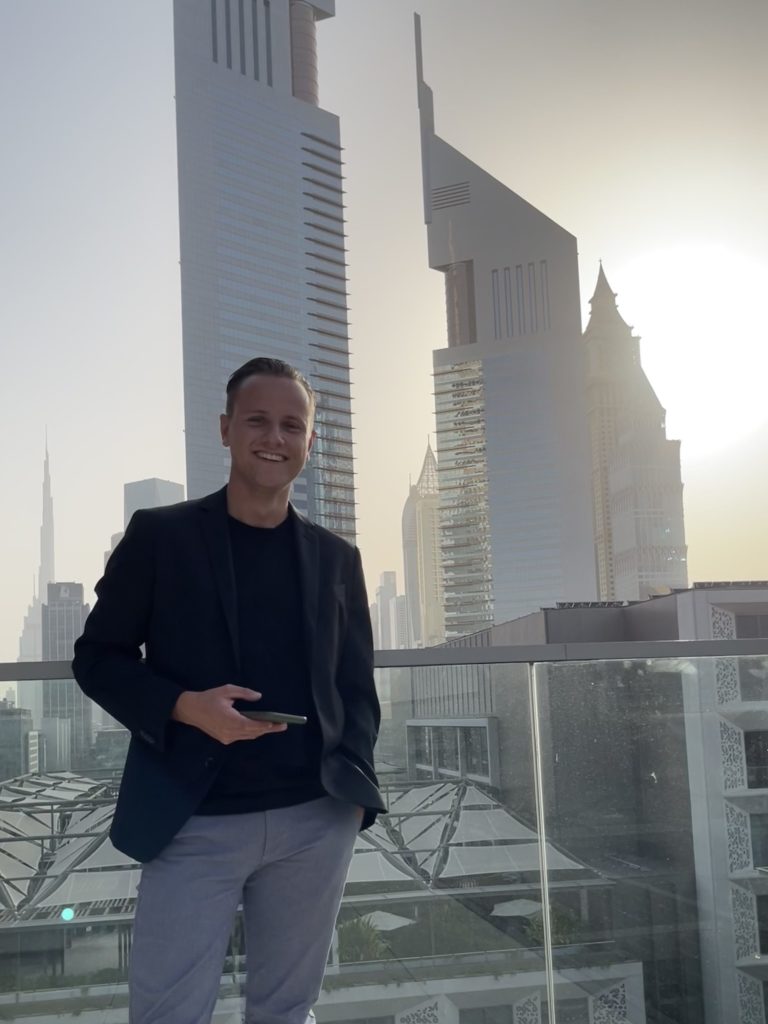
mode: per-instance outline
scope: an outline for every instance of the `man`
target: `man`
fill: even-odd
[[[74,675],[84,691],[131,731],[132,737],[111,832],[115,847],[144,863],[136,908],[129,989],[131,1024],[207,1024],[211,1019],[235,912],[242,899],[247,950],[246,1021],[261,1024],[303,1024],[319,991],[355,836],[384,809],[373,768],[373,748],[379,723],[379,707],[373,683],[372,638],[359,551],[301,516],[288,504],[292,482],[305,466],[313,443],[314,393],[298,371],[279,360],[260,358],[245,363],[229,380],[220,436],[232,455],[228,486],[202,499],[135,513],[96,588],[98,600],[75,647]],[[249,720],[241,710],[263,710],[307,716],[305,726]]]

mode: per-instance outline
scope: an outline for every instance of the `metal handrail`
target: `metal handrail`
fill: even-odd
[[[442,646],[423,649],[383,650],[375,652],[375,667],[380,668],[399,668],[477,664],[529,664],[533,663],[728,657],[768,656],[768,638],[751,639],[635,641],[560,643],[505,646]],[[69,661],[42,661],[38,662],[0,662],[0,683],[28,680],[73,678]]]

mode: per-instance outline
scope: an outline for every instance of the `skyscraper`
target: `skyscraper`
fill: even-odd
[[[582,347],[576,238],[434,134],[432,93],[423,80],[419,23],[417,17],[417,61],[425,212],[430,265],[445,277],[448,347],[434,352],[446,636],[459,636],[562,600],[589,600],[596,597],[588,425],[586,412],[584,351]]]
[[[43,680],[43,730],[49,740],[47,746],[50,754],[56,749],[57,743],[53,742],[51,732],[59,735],[61,731],[60,720],[70,723],[71,751],[72,765],[47,763],[49,768],[86,767],[92,742],[93,705],[73,679]],[[48,584],[47,599],[42,608],[43,661],[71,660],[74,642],[81,634],[90,608],[84,601],[83,584],[68,582]]]
[[[687,587],[687,568],[679,442],[666,439],[665,412],[643,370],[640,359],[639,341],[618,311],[615,293],[611,290],[601,264],[591,303],[591,316],[584,335],[588,360],[588,403],[592,453],[592,472],[598,581],[601,600],[638,600],[671,589]]]
[[[437,463],[429,442],[417,484],[411,485],[402,513],[402,529],[405,587],[410,645],[417,647],[426,647],[442,642],[444,634],[443,593],[440,558],[439,500]]]
[[[145,480],[135,481],[124,484],[124,527],[127,527],[135,511],[174,504],[184,500],[184,488],[182,484],[157,478],[150,478]]]
[[[33,585],[33,596],[25,617],[19,643],[19,661],[40,661],[43,656],[42,627],[42,602],[47,592],[47,587],[55,578],[53,501],[52,496],[49,457],[46,438],[42,492],[42,517],[40,531],[40,559],[35,590]],[[17,702],[19,707],[31,710],[33,729],[39,729],[42,717],[42,680],[25,680],[17,682]]]
[[[174,504],[184,500],[184,488],[182,484],[157,478],[148,478],[143,480],[128,482],[123,485],[124,495],[124,529],[126,529],[135,511]],[[124,530],[111,535],[110,548],[104,552],[104,566],[124,534]],[[114,722],[103,710],[99,708],[99,713],[105,716],[105,721]]]
[[[3,698],[0,702],[0,782],[25,773],[29,770],[28,737],[32,729],[32,717],[29,709],[15,707]]]
[[[19,661],[39,661],[42,657],[41,606],[47,592],[47,587],[55,578],[53,502],[51,488],[49,457],[46,439],[42,492],[42,518],[40,530],[40,560],[36,583],[36,589],[25,617],[19,644]]]
[[[392,602],[397,596],[396,572],[392,571],[381,572],[379,584],[376,589],[376,601],[378,628],[378,644],[381,649],[392,649],[397,646],[395,638],[396,624],[392,618]]]
[[[338,117],[319,107],[315,22],[334,15],[334,0],[174,0],[184,382],[188,497],[194,498],[223,485],[229,464],[217,431],[227,377],[238,365],[257,355],[282,358],[298,367],[310,380],[318,395],[317,439],[309,465],[295,483],[293,499],[299,509],[348,540],[355,539],[355,519],[342,165]]]

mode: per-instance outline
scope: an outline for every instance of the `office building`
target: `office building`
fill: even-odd
[[[46,439],[42,491],[42,515],[40,531],[40,559],[36,583],[33,587],[33,596],[25,617],[19,644],[19,661],[42,661],[42,603],[47,593],[48,584],[55,580],[54,523],[49,457]],[[34,728],[39,729],[42,717],[42,682],[38,680],[20,680],[17,684],[17,706],[30,709]]]
[[[585,362],[582,343],[576,238],[435,134],[432,95],[424,81],[417,19],[417,57],[425,215],[430,267],[444,274],[447,318],[447,347],[434,352],[438,472],[440,484],[442,551],[446,637],[461,636],[560,600],[592,600],[596,595]]]
[[[124,534],[124,530],[127,526],[135,511],[175,504],[184,500],[184,488],[182,484],[157,478],[150,478],[143,480],[130,482],[123,484],[124,496],[124,529],[111,536],[110,547],[104,554],[104,566]]]
[[[375,622],[376,627],[374,631],[374,645],[376,649],[392,649],[395,645],[394,640],[396,625],[393,621],[392,611],[393,607],[392,603],[397,595],[396,571],[386,571],[380,574],[380,581],[375,592],[375,601],[371,609],[372,622]]]
[[[612,882],[617,920],[626,922],[616,933],[617,941],[637,950],[635,935],[675,933],[675,943],[646,947],[646,992],[653,1006],[668,1006],[671,1019],[692,1024],[763,1020],[763,972],[756,965],[768,951],[768,905],[763,884],[768,864],[768,729],[768,657],[757,655],[648,663],[644,659],[536,665],[535,673],[540,729],[542,779],[551,836]],[[410,776],[425,779],[453,778],[458,770],[499,793],[505,804],[533,814],[533,790],[522,767],[531,755],[529,689],[524,665],[472,665],[413,670],[413,718],[407,722]],[[715,640],[768,638],[768,581],[696,583],[693,587],[643,601],[568,603],[545,609],[448,643],[450,647],[639,642],[671,640]]]
[[[411,485],[402,513],[402,534],[405,590],[410,647],[427,647],[442,642],[444,634],[443,592],[440,555],[440,516],[437,463],[429,442],[418,481]]]
[[[235,3],[228,0],[174,0],[174,15],[185,418],[188,497],[196,498],[225,484],[229,459],[220,441],[218,425],[227,378],[235,368],[254,356],[279,357],[296,366],[309,378],[317,394],[316,441],[310,462],[294,485],[293,500],[299,510],[352,542],[355,537],[355,493],[353,467],[343,177],[338,117],[319,107],[316,23],[334,15],[334,0],[257,0]]]
[[[92,742],[93,704],[72,678],[43,680],[43,711],[42,728],[46,736],[48,770],[55,770],[72,767],[81,768],[88,764]],[[79,583],[49,583],[46,602],[42,607],[43,661],[70,661],[73,655],[74,642],[81,634],[90,608],[84,601],[83,585]],[[71,753],[71,764],[62,764],[66,759],[66,727],[63,731],[59,721],[69,722]]]
[[[184,488],[182,484],[156,478],[151,478],[124,484],[124,528],[127,528],[129,522],[135,511],[142,509],[146,509],[175,504],[184,500]]]
[[[0,782],[25,773],[29,770],[28,737],[32,729],[32,716],[28,709],[16,707],[5,700],[0,700]]]
[[[27,736],[28,770],[31,773],[41,773],[46,771],[46,739],[43,731],[32,729]]]
[[[405,649],[409,647],[409,635],[407,609],[407,603],[405,595],[401,594],[390,599],[389,606],[390,638],[388,646],[392,649]]]
[[[591,303],[591,314],[584,336],[588,362],[587,391],[591,443],[596,555],[599,591],[601,600],[639,600],[663,592],[687,587],[687,552],[685,538],[679,442],[666,439],[665,412],[643,370],[640,358],[639,341],[618,311],[616,301],[601,264]]]

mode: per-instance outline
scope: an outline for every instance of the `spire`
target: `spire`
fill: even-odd
[[[420,496],[432,495],[438,493],[438,469],[436,460],[428,439],[427,449],[418,481],[416,485],[416,490]]]
[[[51,488],[47,434],[46,429],[46,438],[43,483],[42,522],[40,530],[40,563],[38,579],[38,596],[44,603],[47,599],[47,584],[55,581],[53,502]]]
[[[590,301],[591,314],[585,333],[586,335],[598,329],[602,330],[619,327],[631,334],[632,329],[624,320],[619,313],[616,301],[616,293],[611,289],[603,268],[602,261],[600,261],[597,280],[593,295]]]

